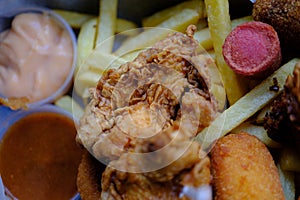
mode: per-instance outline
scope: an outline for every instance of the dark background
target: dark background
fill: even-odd
[[[98,14],[99,6],[99,0],[0,0],[0,14],[6,13],[11,9],[21,6],[35,5],[44,6],[51,8],[63,9],[93,14]],[[131,20],[139,24],[142,17],[149,15],[155,12],[165,8],[183,1],[184,0],[119,0],[118,7],[118,13],[119,17]],[[231,18],[235,18],[240,16],[251,15],[252,3],[248,0],[229,0]]]

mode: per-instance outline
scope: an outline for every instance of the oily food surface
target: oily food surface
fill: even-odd
[[[180,33],[176,33],[157,43],[151,48],[139,54],[136,59],[121,66],[117,69],[108,70],[102,77],[93,93],[93,97],[82,119],[78,132],[77,138],[97,159],[111,166],[105,169],[102,178],[102,197],[111,197],[116,198],[127,194],[129,200],[136,192],[141,198],[145,195],[154,196],[160,199],[171,198],[179,198],[179,193],[174,188],[180,188],[186,185],[192,185],[196,187],[210,182],[209,158],[200,159],[198,154],[201,152],[199,143],[189,140],[194,136],[214,119],[216,114],[216,103],[210,93],[210,84],[206,69],[213,60],[202,55],[197,55],[196,50],[198,44],[190,37]],[[158,188],[165,188],[157,193],[150,192],[152,187]],[[140,153],[141,157],[132,156],[131,152]],[[137,190],[139,185],[144,185],[143,190]],[[128,173],[129,172],[141,172],[140,174]],[[160,153],[150,154],[154,152]]]
[[[1,176],[5,185],[16,198],[21,199],[35,199],[39,200],[46,199],[67,199],[75,195],[77,190],[76,183],[77,167],[80,161],[81,155],[81,150],[75,143],[76,130],[73,121],[66,117],[55,113],[40,113],[27,116],[22,119],[12,126],[5,135],[0,145],[0,170]]]

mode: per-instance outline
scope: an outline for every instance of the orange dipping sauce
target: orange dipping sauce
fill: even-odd
[[[76,143],[75,139],[76,135],[76,129],[73,120],[61,114],[48,112],[42,112],[28,115],[18,121],[10,127],[4,136],[0,144],[0,173],[4,184],[13,195],[20,200],[47,200],[51,199],[56,200],[69,200],[77,193],[76,180],[78,166],[81,160],[82,150]]]

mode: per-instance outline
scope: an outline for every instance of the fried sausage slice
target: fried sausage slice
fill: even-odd
[[[235,28],[231,32],[226,38],[223,47],[223,55],[226,62],[235,72],[243,76],[251,78],[260,79],[264,78],[274,72],[280,66],[282,58],[281,53],[280,42],[277,34],[273,27],[268,24],[261,22],[253,21],[251,22],[247,22],[240,25]]]

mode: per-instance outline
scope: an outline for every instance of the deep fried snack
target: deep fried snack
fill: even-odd
[[[86,150],[83,154],[81,162],[78,169],[77,184],[78,190],[80,194],[82,200],[90,200],[99,199],[101,195],[101,174],[104,170],[105,166],[103,165],[97,160],[87,151]]]
[[[212,150],[211,155],[213,182],[215,193],[215,199],[221,200],[262,199],[270,199],[274,200],[281,199],[285,199],[278,172],[271,155],[265,145],[255,137],[245,132],[240,132],[242,133],[228,135],[218,140]]]
[[[300,14],[300,0],[256,0],[253,6],[253,11],[252,13],[254,20],[264,22],[272,25],[277,32],[279,36],[281,43],[289,48],[293,47],[299,50],[300,46],[300,24],[299,20]]]
[[[124,199],[128,200],[143,199],[183,199],[180,190],[188,186],[197,188],[209,185],[211,180],[209,159],[206,155],[200,158],[198,154],[203,155],[200,144],[191,140],[195,135],[209,125],[216,116],[216,101],[210,91],[211,84],[207,69],[208,65],[214,62],[208,57],[197,52],[198,44],[192,37],[196,26],[189,26],[185,34],[177,32],[156,43],[150,48],[140,53],[133,61],[123,64],[118,68],[105,71],[93,92],[93,96],[82,117],[78,128],[77,141],[84,145],[94,157],[108,164],[102,176],[101,181],[102,190],[101,199]]]
[[[271,105],[270,112],[267,113],[264,119],[264,127],[267,131],[269,136],[276,141],[282,143],[295,144],[293,145],[299,146],[300,142],[300,81],[300,62],[298,62],[294,68],[293,75],[289,75],[284,86],[284,90],[282,94],[273,101]]]
[[[102,175],[102,187],[103,191],[101,195],[101,199],[111,199],[134,200],[148,199],[163,200],[190,200],[186,195],[182,195],[182,190],[185,186],[189,186],[197,188],[210,184],[210,161],[208,157],[205,157],[203,160],[199,161],[199,157],[196,164],[177,173],[175,177],[167,181],[155,181],[156,177],[149,177],[147,173],[130,173],[119,171],[109,167],[106,168]],[[159,171],[155,173],[159,176]]]

